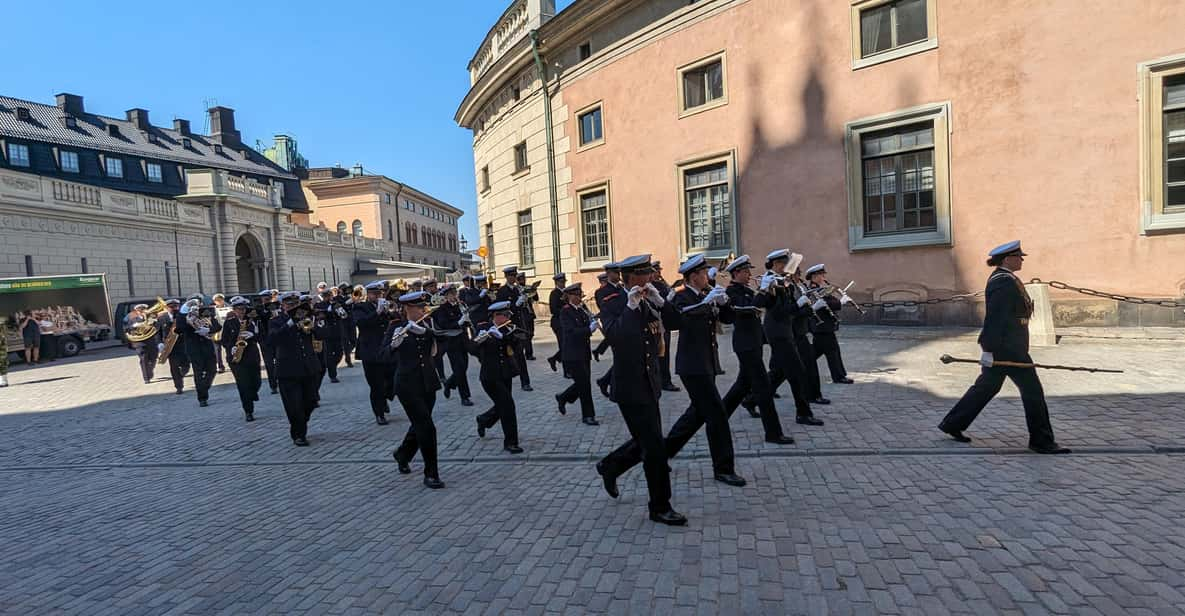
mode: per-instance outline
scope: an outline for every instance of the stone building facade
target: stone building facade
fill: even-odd
[[[81,97],[62,93],[54,106],[0,96],[0,276],[16,276],[106,272],[111,302],[200,292],[251,293],[267,287],[306,289],[319,281],[348,280],[359,260],[383,257],[382,240],[337,233],[292,222],[292,216],[308,210],[298,179],[244,144],[234,126],[233,110],[220,107],[209,110],[213,135],[193,134],[186,120],[176,120],[172,129],[152,126],[144,109],[129,110],[125,120],[86,112]]]
[[[1185,23],[1183,3],[1014,2],[1005,7],[966,0],[806,0],[790,11],[782,0],[577,0],[557,15],[551,2],[512,1],[469,64],[471,87],[456,113],[457,123],[473,131],[480,241],[491,252],[490,269],[531,260],[530,273],[543,278],[559,268],[587,282],[606,261],[646,251],[671,264],[699,252],[715,260],[787,246],[806,255],[808,264],[826,262],[835,282],[856,281],[853,295],[864,300],[922,300],[982,289],[988,248],[1018,238],[1033,256],[1023,275],[1159,299],[1185,295],[1185,274],[1168,264],[1185,260],[1185,50],[1174,24]],[[1054,290],[1055,316],[1060,325],[1183,324],[1181,311],[1125,305]],[[982,307],[973,303],[872,311],[877,318],[901,322],[974,324]]]

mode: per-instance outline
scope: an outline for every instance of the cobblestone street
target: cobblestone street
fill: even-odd
[[[536,344],[532,393],[515,390],[524,456],[503,453],[500,427],[479,440],[472,416],[489,406],[470,363],[475,408],[438,397],[435,411],[446,491],[429,491],[420,484],[418,458],[410,476],[398,475],[389,454],[408,426],[396,404],[389,427],[374,425],[360,368],[342,370],[342,384],[325,383],[306,448],[292,447],[279,398],[263,388],[254,423],[244,424],[230,373],[218,376],[209,408],[199,408],[190,386],[178,397],[163,370],[151,385],[141,385],[134,355],[120,346],[34,368],[16,367],[0,401],[0,614],[330,613],[895,614],[1185,614],[1185,404],[1180,341],[1066,338],[1058,347],[1033,350],[1038,362],[1121,368],[1123,375],[1042,372],[1057,438],[1074,456],[1039,456],[1026,453],[1027,433],[1017,392],[1010,383],[968,432],[974,443],[957,444],[934,427],[976,376],[975,366],[940,364],[941,353],[978,358],[973,331],[848,328],[840,335],[853,386],[823,385],[834,404],[815,408],[825,427],[795,425],[787,387],[777,405],[794,446],[764,444],[759,421],[740,411],[731,422],[744,489],[715,483],[702,434],[673,463],[674,507],[691,518],[685,529],[648,522],[641,469],[624,476],[619,501],[604,495],[592,463],[627,437],[617,408],[595,392],[601,427],[581,426],[577,408],[560,417],[551,396],[567,385],[543,361],[554,345]],[[663,396],[665,428],[686,408],[685,394]],[[725,352],[721,392],[736,378],[735,358]],[[606,361],[593,365],[594,376],[609,368]]]

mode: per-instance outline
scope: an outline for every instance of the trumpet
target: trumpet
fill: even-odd
[[[365,288],[361,285],[355,285],[352,290],[351,294],[350,299],[353,303],[359,303],[366,300],[366,293]]]

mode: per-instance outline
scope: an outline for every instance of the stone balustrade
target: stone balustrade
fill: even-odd
[[[210,227],[207,209],[199,205],[180,203],[176,200],[149,196],[10,170],[0,170],[0,200],[64,212],[86,210],[88,216],[103,215],[155,219],[193,226]]]
[[[221,197],[236,200],[244,204],[274,208],[280,208],[282,195],[280,185],[261,183],[254,179],[234,175],[224,170],[212,169],[195,169],[187,171],[187,193],[181,197],[182,200],[215,197]]]

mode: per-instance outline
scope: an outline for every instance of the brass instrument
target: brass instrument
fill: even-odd
[[[156,319],[169,310],[163,299],[158,297],[157,302],[144,313],[144,319],[140,322],[133,325],[124,332],[128,342],[135,343],[143,342],[156,336],[158,332],[156,324]]]
[[[186,317],[187,323],[195,332],[202,328],[211,329],[213,324],[213,317],[212,310],[205,307],[192,307],[192,305]],[[209,338],[209,334],[205,337]],[[198,300],[191,300],[195,302]]]
[[[174,317],[173,325],[165,339],[163,345],[163,349],[160,353],[158,359],[158,365],[162,365],[166,363],[179,338],[179,335],[176,329],[177,325],[176,319]]]
[[[353,303],[359,303],[365,301],[366,297],[366,293],[365,288],[361,285],[354,285],[350,298]]]
[[[242,359],[248,346],[247,340],[246,336],[249,332],[253,334],[254,323],[248,320],[240,331],[232,354],[231,363],[238,364]]]
[[[306,317],[297,322],[297,326],[302,334],[312,334],[315,327],[315,323],[311,317]]]

